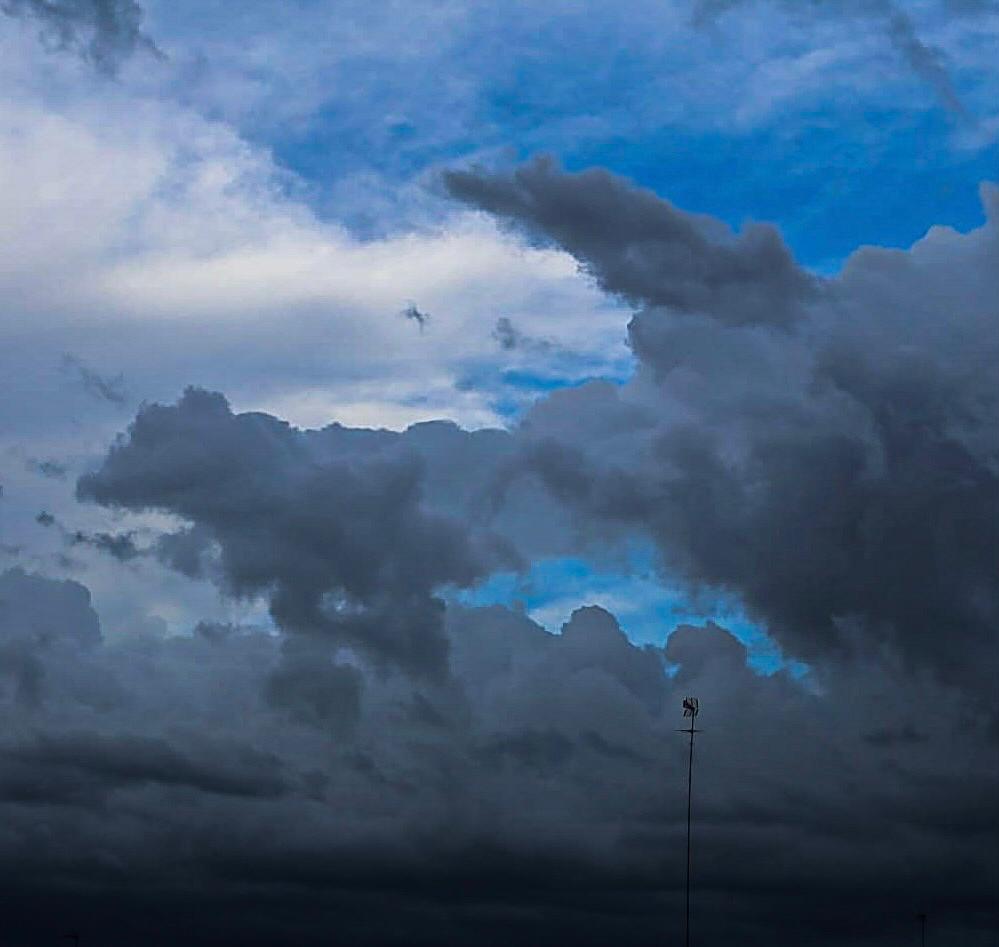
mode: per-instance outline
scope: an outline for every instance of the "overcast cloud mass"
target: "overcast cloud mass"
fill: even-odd
[[[999,11],[992,2],[861,3],[375,4],[221,6],[150,2],[0,2],[0,294],[0,786],[1,943],[252,945],[682,944],[688,761],[681,698],[701,699],[694,767],[691,943],[699,945],[915,945],[924,913],[928,945],[984,947],[999,938],[999,116]]]

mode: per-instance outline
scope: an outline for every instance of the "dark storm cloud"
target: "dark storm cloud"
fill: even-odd
[[[75,50],[102,72],[113,76],[124,59],[140,48],[161,57],[161,52],[141,28],[143,9],[133,0],[1,0],[0,12],[8,16],[33,19],[42,25],[41,37],[47,43],[58,49]]]
[[[359,718],[363,677],[355,667],[332,663],[324,650],[307,641],[292,639],[283,643],[281,664],[274,670],[267,683],[266,696],[272,706],[289,714],[291,719],[341,735],[352,730]]]
[[[190,388],[176,406],[149,405],[140,410],[126,437],[111,449],[100,470],[78,480],[78,497],[121,509],[166,511],[189,521],[199,533],[196,541],[188,529],[160,544],[160,554],[190,574],[195,560],[186,545],[208,538],[219,547],[219,578],[232,595],[267,594],[274,619],[284,629],[305,633],[324,633],[388,663],[426,674],[440,673],[446,665],[446,642],[440,627],[444,605],[431,594],[445,584],[468,585],[492,567],[511,560],[490,537],[472,533],[453,519],[427,511],[421,502],[421,464],[414,452],[367,456],[336,451],[337,431],[301,432],[265,414],[233,415],[223,396]]]
[[[550,158],[538,158],[509,174],[478,171],[449,171],[443,179],[452,196],[488,212],[542,240],[555,243],[571,253],[604,290],[637,305],[664,305],[681,312],[704,313],[729,324],[789,325],[799,318],[802,305],[814,295],[817,281],[796,265],[776,229],[767,224],[750,224],[736,237],[719,223],[681,211],[649,191],[639,189],[600,168],[573,174],[563,173]]]
[[[99,618],[91,605],[90,594],[86,587],[74,581],[56,581],[30,574],[18,567],[0,574],[0,619],[7,641],[12,637],[35,641],[43,645],[66,639],[89,645],[96,645],[101,639]]]
[[[828,665],[821,671],[821,698],[782,674],[762,679],[745,666],[745,649],[718,626],[679,628],[665,650],[631,645],[608,613],[596,608],[578,610],[559,636],[549,634],[522,615],[497,608],[448,610],[450,676],[439,683],[369,673],[351,728],[334,730],[265,699],[287,659],[281,639],[240,629],[168,639],[144,632],[67,651],[35,635],[28,643],[47,689],[33,705],[0,686],[5,721],[0,788],[6,806],[0,865],[21,905],[46,899],[47,912],[7,912],[7,935],[14,943],[39,940],[50,913],[111,947],[134,942],[143,924],[152,943],[311,943],[324,922],[346,943],[651,943],[681,930],[686,746],[678,733],[680,696],[694,692],[703,702],[697,755],[695,924],[701,944],[862,943],[903,936],[914,907],[928,908],[940,933],[964,944],[985,945],[995,922],[994,767],[981,756],[977,736],[946,712],[927,716],[926,705],[947,707],[954,692],[890,666]],[[83,586],[13,572],[0,577],[9,610],[0,613],[0,643],[22,640],[22,625],[47,626],[58,613],[67,645],[93,617]],[[309,699],[334,693],[316,666]]]
[[[101,375],[72,355],[64,355],[61,363],[63,371],[74,374],[82,384],[85,390],[96,398],[120,406],[125,404],[127,399],[123,374],[108,378]]]
[[[204,793],[265,798],[282,794],[286,789],[280,775],[278,758],[245,748],[231,760],[218,759],[216,748],[202,747],[200,760],[177,750],[163,739],[123,734],[110,735],[81,731],[67,731],[56,734],[41,734],[27,741],[0,747],[0,759],[4,759],[4,775],[0,793],[6,800],[35,805],[62,801],[82,792],[88,797],[98,788],[104,791],[133,784],[154,783],[166,786],[184,786]],[[30,780],[36,780],[45,788],[40,791]],[[26,791],[25,781],[32,789]]]
[[[872,745],[884,747],[889,747],[901,743],[926,743],[928,738],[924,733],[916,730],[913,724],[908,723],[896,729],[888,728],[880,728],[864,735],[863,739]]]
[[[91,605],[89,591],[83,586],[72,581],[56,582],[29,574],[17,567],[0,573],[0,688],[15,705],[30,708],[38,707],[50,691],[46,670],[46,658],[55,654],[74,661],[80,657],[80,651],[94,648],[101,640],[99,620]]]
[[[190,578],[199,578],[204,576],[211,560],[212,540],[210,531],[204,528],[195,526],[163,534],[156,541],[154,551],[160,562]]]
[[[782,333],[745,319],[745,301],[718,296],[704,314],[651,305],[637,312],[628,329],[640,366],[637,378],[625,386],[594,385],[555,394],[536,405],[522,427],[522,466],[538,475],[558,501],[576,511],[577,522],[644,531],[658,542],[669,574],[738,595],[792,653],[811,659],[832,651],[888,642],[910,660],[967,687],[997,713],[992,682],[997,669],[999,522],[999,242],[996,194],[985,189],[986,226],[964,237],[939,231],[909,252],[861,249]],[[509,176],[462,172],[454,191],[502,216],[546,222],[543,229],[592,267],[591,233],[603,219],[618,248],[641,247],[651,221],[679,215],[672,207],[603,173],[561,174],[550,165],[533,163]],[[646,261],[649,284],[672,279],[671,265],[620,250],[627,259]],[[764,266],[758,279],[779,292]],[[576,214],[578,206],[603,210]],[[789,260],[783,272],[799,272]]]

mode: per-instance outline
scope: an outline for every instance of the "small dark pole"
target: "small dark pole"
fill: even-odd
[[[80,936],[77,932],[73,932],[68,934],[64,935],[63,939],[71,939],[74,943],[74,947],[79,947]]]
[[[925,939],[927,914],[923,913],[919,913],[917,917],[920,922],[921,934],[921,947],[925,947],[926,940]]]
[[[685,915],[685,947],[689,947],[690,943],[690,887],[691,865],[691,823],[692,801],[692,766],[694,742],[694,734],[701,731],[694,728],[694,718],[699,714],[699,704],[697,698],[689,697],[683,699],[683,712],[685,717],[690,717],[690,726],[676,731],[689,734],[688,783],[686,864]]]

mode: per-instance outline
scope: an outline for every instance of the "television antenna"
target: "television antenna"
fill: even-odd
[[[683,716],[690,719],[689,728],[678,729],[677,732],[689,734],[688,785],[686,856],[685,915],[685,947],[689,947],[690,943],[690,888],[691,866],[691,823],[692,801],[692,765],[695,733],[702,731],[694,727],[695,719],[699,713],[699,700],[695,697],[685,697],[682,702]]]

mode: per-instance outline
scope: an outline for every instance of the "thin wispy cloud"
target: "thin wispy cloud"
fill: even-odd
[[[127,402],[125,383],[123,374],[112,376],[103,375],[88,366],[75,356],[64,354],[61,363],[61,368],[65,373],[75,376],[89,394],[98,399],[123,407]]]

